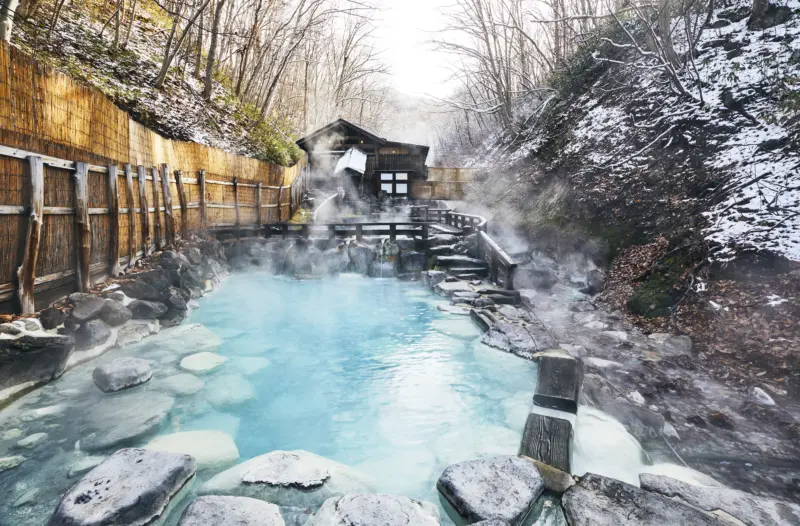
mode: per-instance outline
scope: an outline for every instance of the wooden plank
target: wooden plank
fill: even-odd
[[[282,186],[278,188],[277,197],[277,204],[276,202],[277,210],[277,218],[276,220],[279,224],[281,221],[281,197],[283,188]]]
[[[534,398],[534,404],[542,407],[554,409],[576,414],[580,395],[583,377],[583,370],[581,361],[568,356],[546,354],[538,359],[538,376]]]
[[[259,227],[263,224],[262,217],[262,207],[261,194],[262,186],[260,182],[256,187],[255,203],[256,209],[256,223]]]
[[[111,216],[110,225],[109,270],[111,276],[115,277],[120,274],[119,253],[119,217],[120,219],[117,165],[108,165],[108,173],[109,211]]]
[[[172,201],[169,178],[169,168],[167,164],[161,164],[161,183],[165,207],[165,232],[167,241],[167,245],[173,245],[175,242],[175,234],[173,216],[173,208]]]
[[[20,215],[25,213],[25,207],[23,206],[4,205],[0,205],[0,215]]]
[[[126,188],[127,200],[129,204],[128,221],[128,268],[132,268],[135,264],[136,260],[136,219],[134,198],[133,177],[132,168],[130,164],[125,164],[124,169],[126,181]]]
[[[527,418],[518,454],[534,459],[570,474],[570,456],[569,452],[572,435],[572,427],[569,420],[532,413]]]
[[[140,209],[142,228],[142,252],[145,257],[150,255],[151,251],[150,221],[149,220],[149,209],[146,191],[146,178],[145,167],[142,165],[137,165],[137,174],[139,182]]]
[[[75,172],[73,177],[74,181],[75,227],[77,262],[76,273],[79,292],[89,292],[90,288],[91,241],[91,229],[88,205],[88,164],[83,162],[77,162]]]
[[[154,200],[154,233],[156,250],[161,251],[162,249],[162,233],[160,212],[161,208],[159,201],[159,175],[157,166],[152,166],[152,188]]]
[[[198,179],[200,187],[200,204],[201,226],[205,230],[207,227],[207,215],[206,202],[207,198],[206,193],[206,173],[204,169],[199,171]]]
[[[110,213],[111,209],[109,208],[89,208],[88,210],[90,215],[105,215]]]
[[[44,165],[62,169],[75,170],[77,166],[75,162],[48,156],[41,156],[35,153],[15,148],[4,146],[0,146],[0,156],[13,157],[11,158],[26,159],[32,156],[41,158]],[[88,165],[89,171],[94,171],[104,173],[108,170],[104,166]]]
[[[187,201],[183,178],[183,172],[179,170],[174,171],[181,213],[181,236],[183,240],[188,240],[188,224]]]
[[[43,221],[44,189],[44,171],[42,158],[37,156],[28,156],[27,161],[28,176],[23,179],[28,186],[27,193],[29,197],[28,208],[28,225],[22,262],[17,271],[18,289],[18,296],[22,314],[30,314],[35,312],[34,298],[35,274],[41,237],[41,232]]]
[[[239,193],[238,189],[239,187],[238,182],[238,178],[234,177],[233,183],[234,195],[235,220],[235,222],[238,230],[240,224],[239,198]]]

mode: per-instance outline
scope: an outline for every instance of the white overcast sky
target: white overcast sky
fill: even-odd
[[[451,86],[447,85],[447,78],[450,72],[447,67],[447,56],[433,50],[428,42],[432,38],[442,38],[441,30],[445,23],[441,13],[441,8],[453,4],[452,0],[378,0],[382,10],[376,23],[375,35],[379,49],[383,49],[382,58],[390,66],[392,75],[391,82],[394,88],[406,94],[415,95],[429,94],[438,97],[442,97],[448,94]]]

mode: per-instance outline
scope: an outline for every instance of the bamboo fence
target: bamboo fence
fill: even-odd
[[[440,168],[429,167],[427,180],[412,181],[411,186],[411,198],[416,199],[453,200],[461,200],[465,198],[467,185],[473,181],[474,174],[474,170],[461,168]]]
[[[116,273],[145,255],[195,231],[217,227],[257,228],[265,224],[289,221],[305,185],[304,162],[288,168],[198,144],[166,139],[136,122],[100,92],[37,62],[18,50],[0,45],[0,311],[32,312],[51,297],[87,288],[91,277]]]

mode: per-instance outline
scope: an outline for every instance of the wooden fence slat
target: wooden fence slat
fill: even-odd
[[[91,241],[91,228],[89,216],[88,197],[88,164],[84,162],[76,162],[76,169],[73,175],[74,180],[75,228],[76,249],[77,255],[76,259],[77,263],[76,273],[79,292],[88,292],[90,288]]]
[[[237,238],[238,236],[238,230],[240,226],[240,221],[239,198],[239,192],[238,177],[234,177],[233,182],[234,195],[235,217],[235,224],[237,228]]]
[[[256,187],[255,203],[256,209],[256,225],[260,228],[263,224],[262,217],[261,192],[262,188],[262,184],[258,183]]]
[[[152,166],[152,187],[154,202],[154,233],[156,250],[161,251],[163,247],[162,244],[162,233],[160,212],[159,193],[159,174],[157,166]]]
[[[142,165],[137,165],[137,174],[139,182],[139,189],[142,231],[142,251],[145,257],[149,256],[151,253],[151,245],[152,243],[150,235],[149,216],[149,209],[146,191],[146,178],[145,167]]]
[[[35,276],[43,220],[44,192],[44,171],[42,158],[37,156],[28,156],[27,163],[29,173],[25,180],[28,186],[29,204],[29,218],[23,258],[22,262],[17,271],[18,287],[18,296],[22,314],[35,313],[34,296]]]
[[[118,177],[116,165],[108,165],[108,182],[110,221],[109,238],[109,270],[112,277],[116,277],[120,274],[119,253],[119,215],[120,217],[119,202]]]
[[[183,179],[183,173],[180,169],[174,172],[181,212],[181,236],[183,240],[188,240],[188,224],[187,201]]]
[[[132,168],[130,164],[125,164],[124,168],[126,180],[126,189],[128,205],[128,259],[127,267],[132,269],[136,261],[136,217],[134,197],[133,180]]]
[[[173,209],[170,186],[169,175],[169,168],[167,164],[161,164],[161,184],[164,198],[165,220],[165,230],[167,242],[167,245],[174,245],[175,241],[175,236],[173,216]]]
[[[281,202],[281,196],[283,188],[281,185],[278,189],[277,196],[277,218],[276,220],[279,224],[281,221],[281,213],[282,209]]]
[[[198,180],[200,188],[200,205],[201,225],[202,229],[206,229],[207,227],[206,192],[206,171],[201,169],[198,175]]]

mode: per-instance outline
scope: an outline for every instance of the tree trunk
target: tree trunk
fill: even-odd
[[[200,77],[202,66],[203,35],[204,25],[204,20],[205,18],[202,14],[199,19],[198,33],[195,52],[196,56],[196,60],[193,75],[196,79],[200,79]]]
[[[226,0],[217,0],[216,10],[215,8],[211,32],[211,38],[206,67],[206,74],[203,93],[203,97],[206,101],[211,99],[213,84],[213,77],[218,40],[219,26],[224,5]]]
[[[7,43],[10,42],[15,16],[15,15],[20,7],[19,0],[4,0],[0,9],[0,40]]]

